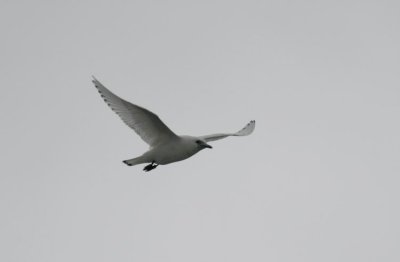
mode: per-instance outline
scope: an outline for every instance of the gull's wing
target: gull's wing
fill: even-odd
[[[215,134],[203,136],[199,137],[207,142],[209,142],[225,138],[229,136],[245,136],[249,135],[254,131],[255,127],[255,122],[256,121],[252,120],[243,128],[239,131],[235,133],[225,133]]]
[[[157,115],[144,108],[137,106],[118,97],[110,91],[96,79],[93,77],[93,82],[95,86],[104,100],[109,106],[122,120],[126,124],[131,128],[148,144],[152,147],[156,146],[158,144],[171,139],[177,138],[177,135],[172,132],[160,119]]]

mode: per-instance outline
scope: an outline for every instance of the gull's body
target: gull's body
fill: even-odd
[[[197,147],[195,142],[197,138],[186,136],[181,136],[159,145],[157,147],[151,148],[141,156],[133,159],[124,161],[127,165],[134,165],[144,163],[150,163],[154,162],[158,164],[163,165],[183,160],[188,158],[199,152],[202,148]]]
[[[144,168],[145,171],[150,171],[159,165],[163,165],[183,160],[188,158],[205,148],[213,148],[207,142],[218,140],[230,136],[243,136],[251,134],[255,127],[255,121],[252,121],[237,133],[223,133],[197,137],[191,136],[178,136],[173,132],[160,120],[158,116],[148,110],[128,102],[115,95],[111,92],[96,79],[94,77],[93,82],[106,103],[110,106],[112,110],[116,112],[125,123],[130,127],[150,146],[149,150],[139,157],[123,161],[126,164],[130,166],[139,164],[152,163]]]

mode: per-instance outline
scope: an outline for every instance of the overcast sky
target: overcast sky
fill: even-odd
[[[0,260],[17,262],[124,261],[156,262],[250,261],[309,262],[400,261],[400,160],[400,5],[398,1],[71,1],[2,1],[0,5],[0,76],[1,96],[0,235]],[[91,74],[119,96],[154,111],[175,133],[193,135],[237,131],[253,118],[258,122],[255,132],[249,137],[225,139],[214,143],[212,150],[205,150],[187,160],[158,168],[147,174],[142,171],[142,166],[127,167],[120,161],[141,155],[148,146],[106,106],[91,83]]]

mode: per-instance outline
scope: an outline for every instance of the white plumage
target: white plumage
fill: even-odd
[[[157,115],[144,108],[140,107],[122,99],[111,92],[95,78],[93,76],[93,82],[95,86],[104,100],[110,107],[122,120],[126,124],[136,132],[151,148],[141,156],[131,159],[122,161],[129,166],[146,163],[152,163],[144,168],[145,171],[149,171],[155,168],[159,164],[163,165],[183,160],[195,154],[205,148],[213,148],[206,142],[209,142],[225,138],[229,136],[246,136],[252,133],[255,127],[255,120],[251,121],[242,129],[235,133],[227,133],[215,134],[197,137],[189,136],[178,136],[163,123]]]

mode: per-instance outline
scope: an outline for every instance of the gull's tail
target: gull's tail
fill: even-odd
[[[142,157],[144,156],[141,156],[127,160],[121,161],[124,163],[129,166],[130,166],[141,164],[149,162],[147,161]]]

